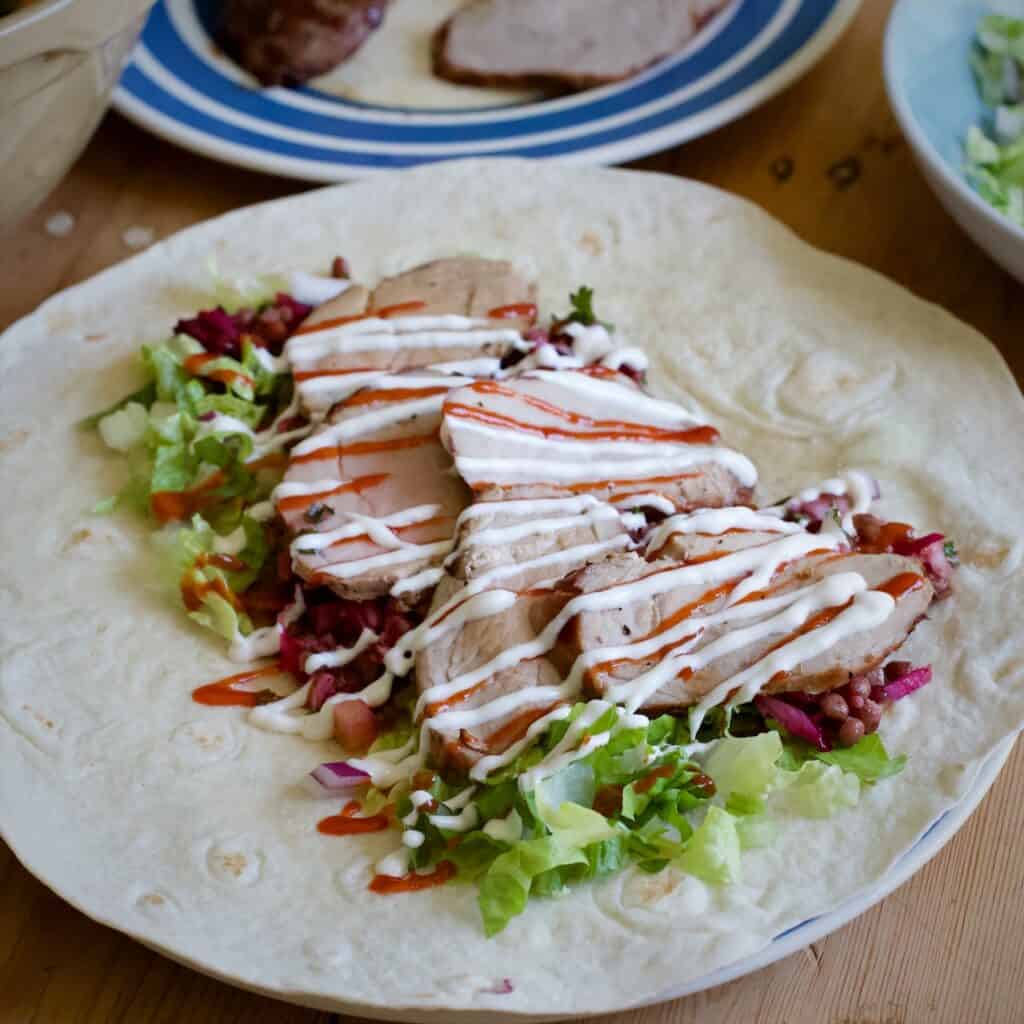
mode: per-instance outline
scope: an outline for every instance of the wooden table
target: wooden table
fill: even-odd
[[[968,242],[931,196],[893,122],[882,87],[880,51],[888,0],[868,0],[852,27],[823,64],[773,102],[711,137],[643,161],[638,166],[697,178],[751,198],[819,247],[867,264],[971,323],[994,340],[1020,379],[1024,374],[1020,327],[1023,290]],[[605,1018],[618,1024],[769,1024],[977,1024],[1024,1021],[1024,918],[1019,914],[1024,887],[1024,751],[1018,748],[983,806],[941,855],[881,905],[832,936],[764,971],[713,991],[658,1008]],[[0,843],[0,1024],[39,1022],[185,1021],[196,1024],[257,1020],[312,1023],[343,1019],[252,996],[183,969],[80,915],[28,875]],[[163,144],[112,115],[61,187],[22,229],[4,242],[0,288],[0,327],[29,312],[47,296],[129,255],[122,233],[132,227],[151,227],[158,238],[234,207],[294,193],[299,184],[227,168]],[[70,236],[55,239],[43,229],[48,218],[59,209],[73,213],[77,222]],[[791,160],[791,176],[778,172]]]

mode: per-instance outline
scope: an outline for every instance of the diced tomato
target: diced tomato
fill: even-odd
[[[362,700],[355,699],[338,703],[333,707],[334,721],[334,736],[349,754],[365,754],[378,735],[377,721],[371,708]]]

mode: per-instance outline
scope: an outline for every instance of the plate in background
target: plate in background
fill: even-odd
[[[152,11],[140,43],[114,96],[114,106],[127,117],[162,137],[201,154],[245,167],[312,181],[336,181],[456,157],[509,155],[605,164],[628,161],[705,134],[765,102],[819,60],[851,20],[862,0],[737,0],[711,22],[686,50],[625,82],[556,99],[518,100],[493,105],[500,95],[489,89],[477,93],[489,106],[466,106],[466,87],[450,87],[463,105],[438,107],[438,82],[411,62],[396,71],[405,78],[392,93],[406,98],[404,106],[363,100],[347,79],[346,68],[388,52],[388,22],[358,55],[336,72],[299,89],[264,88],[220,53],[211,36],[217,0],[160,0]],[[409,106],[410,97],[427,95],[432,106]],[[422,4],[425,0],[393,0],[394,4]],[[430,42],[424,32],[424,54]]]

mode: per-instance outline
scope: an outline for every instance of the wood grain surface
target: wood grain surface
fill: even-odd
[[[868,265],[977,327],[997,344],[1020,381],[1024,377],[1023,290],[969,243],[928,192],[889,111],[881,79],[881,41],[889,0],[867,0],[851,28],[823,63],[784,94],[738,123],[680,149],[642,160],[637,167],[696,178],[745,196],[759,204],[817,246]],[[1024,753],[1018,747],[982,807],[938,857],[881,905],[813,947],[753,976],[673,1004],[604,1018],[616,1024],[1013,1024],[1024,1020],[1024,842]],[[0,842],[0,1024],[42,1022],[227,1024],[257,1020],[285,1024],[345,1024],[340,1016],[305,1010],[241,992],[174,964],[77,913],[32,878]],[[238,206],[295,193],[302,185],[225,167],[163,144],[111,115],[58,191],[18,230],[0,241],[0,328],[32,310],[45,297],[130,255],[124,232],[142,226],[159,237]],[[75,229],[65,238],[53,238],[43,227],[57,210],[73,214]]]

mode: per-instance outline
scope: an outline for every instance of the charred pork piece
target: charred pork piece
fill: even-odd
[[[301,84],[311,78],[329,71],[350,57],[383,21],[387,0],[225,0],[216,38],[227,53],[266,86]]]
[[[460,83],[497,87],[534,88],[561,91],[583,89],[628,78],[652,64],[682,49],[712,15],[725,6],[726,0],[502,0],[475,0],[461,9],[441,27],[434,40],[434,70],[439,77]]]
[[[751,499],[757,471],[746,457],[719,444],[717,430],[702,424],[677,405],[647,396],[626,376],[606,368],[594,367],[585,370],[533,371],[508,381],[482,381],[451,393],[445,401],[442,441],[454,457],[456,468],[479,501],[563,497],[586,494],[625,509],[644,503],[641,497],[655,493],[677,510],[741,504]]]

